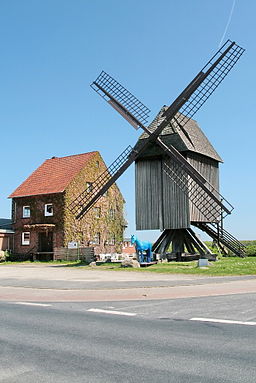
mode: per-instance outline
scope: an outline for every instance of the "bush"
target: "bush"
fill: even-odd
[[[22,262],[31,260],[31,255],[29,254],[24,254],[26,255],[20,254],[8,254],[6,257],[6,261],[15,262]]]
[[[248,245],[245,250],[245,254],[248,256],[256,256],[256,245]]]

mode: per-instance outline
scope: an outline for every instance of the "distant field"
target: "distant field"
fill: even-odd
[[[256,240],[239,240],[240,242],[246,246],[252,245],[256,245]],[[212,241],[204,241],[205,244],[207,244],[207,246],[212,244]]]
[[[246,246],[245,251],[245,255],[250,256],[256,256],[256,240],[240,240],[240,242]],[[218,249],[213,247],[212,246],[212,241],[206,241],[204,242],[213,252],[218,254]]]

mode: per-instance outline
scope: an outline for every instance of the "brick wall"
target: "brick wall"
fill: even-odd
[[[39,243],[38,233],[41,231],[45,231],[46,229],[42,227],[32,228],[28,228],[27,225],[41,225],[48,224],[55,225],[55,227],[47,229],[53,231],[53,246],[58,247],[63,246],[63,194],[50,194],[48,195],[44,195],[28,197],[14,198],[13,201],[13,228],[15,232],[14,239],[14,253],[21,254],[25,254],[33,250],[33,252],[38,251]],[[22,232],[30,232],[30,245],[22,245]],[[45,216],[45,205],[50,203],[53,203],[53,216]],[[30,218],[23,218],[23,206],[30,206]]]

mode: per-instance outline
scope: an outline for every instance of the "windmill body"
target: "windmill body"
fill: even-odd
[[[186,195],[176,183],[165,171],[165,164],[171,168],[173,164],[171,159],[165,157],[163,153],[157,146],[152,144],[137,158],[135,170],[136,180],[135,184],[136,190],[136,230],[151,230],[180,229],[189,228],[192,222],[217,222],[220,218],[217,212],[209,217],[205,217],[195,205],[191,203],[189,193],[193,192],[193,184],[189,186],[190,189]],[[180,129],[176,129],[170,124],[164,129],[160,136],[163,142],[168,146],[172,146],[179,151],[194,168],[219,192],[219,164],[222,160],[198,125],[195,120],[190,119],[185,128],[190,140],[184,134]],[[159,113],[149,128],[149,129],[154,130],[159,122],[160,117],[165,107]],[[143,133],[136,146],[139,147],[147,135]],[[211,200],[209,203],[209,210],[211,207]],[[188,182],[188,177],[183,182]]]
[[[184,193],[176,182],[165,171],[165,166],[172,170],[173,161],[164,154],[157,146],[152,144],[137,158],[135,167],[136,209],[136,230],[160,230],[164,232],[159,245],[155,246],[154,250],[161,253],[166,253],[171,247],[173,256],[180,257],[186,251],[193,254],[198,253],[212,259],[215,257],[191,229],[191,224],[212,223],[218,223],[221,219],[219,210],[205,216],[191,201],[190,195],[193,191],[195,186],[187,174],[183,179],[188,192]],[[172,146],[181,153],[184,157],[213,187],[219,194],[219,163],[223,161],[195,121],[191,118],[184,128],[184,132],[170,123],[160,134],[161,139],[168,147]],[[149,127],[152,132],[156,129],[166,108],[163,107]],[[147,135],[143,133],[136,145],[138,149]],[[211,199],[206,210],[211,212]],[[199,196],[199,200],[205,196]]]

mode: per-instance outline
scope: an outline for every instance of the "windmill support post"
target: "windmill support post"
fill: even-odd
[[[189,260],[207,259],[212,261],[216,261],[216,256],[204,243],[190,227],[185,229],[166,229],[160,236],[154,244],[152,249],[155,254],[159,254],[160,259],[166,258],[169,260],[174,260],[178,262]],[[168,251],[171,249],[171,252]]]

